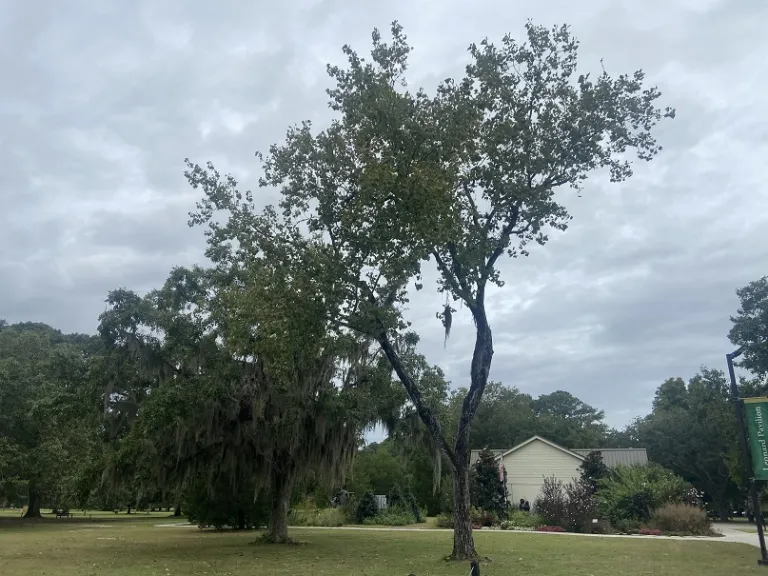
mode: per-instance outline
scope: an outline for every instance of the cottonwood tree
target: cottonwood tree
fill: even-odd
[[[411,49],[400,25],[394,22],[389,44],[374,29],[371,60],[362,59],[349,45],[343,48],[348,65],[327,67],[335,86],[327,92],[336,117],[326,129],[314,133],[310,121],[289,129],[284,143],[272,147],[264,159],[263,186],[280,188],[282,217],[270,210],[259,216],[251,194],[240,192],[233,177],[221,177],[213,166],[189,165],[188,180],[206,193],[192,223],[209,225],[209,256],[228,254],[246,268],[248,259],[281,245],[311,251],[317,264],[311,272],[324,280],[327,297],[339,303],[334,321],[341,328],[364,334],[379,344],[427,429],[451,466],[454,495],[454,559],[476,558],[469,513],[469,439],[471,424],[485,389],[493,355],[493,339],[486,308],[486,295],[490,285],[502,286],[500,259],[527,256],[531,243],[546,244],[549,230],[564,231],[571,217],[555,194],[560,188],[580,189],[589,173],[604,170],[615,183],[632,176],[629,151],[648,161],[661,149],[650,132],[663,117],[674,117],[674,110],[656,108],[659,91],[646,86],[643,71],[612,77],[605,71],[595,76],[576,73],[578,44],[566,25],[549,29],[527,23],[525,44],[505,35],[499,47],[486,40],[469,48],[470,60],[463,79],[443,81],[433,93],[408,91],[404,75]],[[436,289],[447,298],[440,316],[448,338],[456,309],[451,304],[460,301],[474,318],[475,340],[469,383],[454,441],[449,443],[439,417],[424,403],[422,393],[398,353],[397,338],[408,327],[400,314],[411,289],[423,290],[422,265],[429,260],[440,274]]]

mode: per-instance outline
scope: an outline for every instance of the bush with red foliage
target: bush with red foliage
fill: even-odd
[[[535,529],[536,531],[545,532],[566,532],[565,528],[564,528],[560,526],[540,526]]]
[[[644,528],[639,530],[638,534],[640,535],[655,536],[661,536],[663,535],[663,531],[658,529],[652,529]]]

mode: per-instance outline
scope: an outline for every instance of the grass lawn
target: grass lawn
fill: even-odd
[[[413,572],[418,576],[464,576],[469,572],[467,563],[448,563],[440,558],[450,551],[451,536],[449,532],[427,531],[379,532],[360,530],[292,530],[293,535],[305,543],[301,546],[291,547],[255,544],[256,533],[219,533],[188,528],[158,527],[148,521],[128,520],[102,523],[64,520],[21,523],[17,521],[0,520],[0,573],[4,576],[66,576],[213,575],[403,576]],[[729,576],[765,573],[756,563],[758,551],[751,546],[728,543],[590,538],[496,531],[475,534],[479,552],[494,561],[483,566],[482,576],[653,576],[688,574],[715,576]]]
[[[172,512],[162,511],[149,512],[143,511],[134,511],[129,515],[123,510],[116,514],[112,511],[90,510],[86,511],[72,509],[70,512],[74,518],[111,519],[121,518],[119,519],[146,518],[163,519],[172,516]],[[24,510],[19,508],[15,509],[7,508],[0,508],[0,518],[18,518],[23,515]],[[49,509],[42,509],[41,511],[43,518],[55,518],[55,514]]]

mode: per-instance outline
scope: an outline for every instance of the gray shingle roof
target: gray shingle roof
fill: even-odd
[[[615,449],[574,449],[571,451],[586,457],[591,451],[597,451],[601,453],[605,465],[609,467],[614,467],[618,465],[646,465],[648,461],[647,453],[645,448],[629,448]]]

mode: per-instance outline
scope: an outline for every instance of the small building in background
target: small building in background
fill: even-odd
[[[522,499],[533,503],[540,492],[545,478],[553,476],[565,484],[581,477],[580,465],[591,451],[601,452],[604,464],[610,468],[620,465],[645,465],[649,462],[645,448],[611,449],[567,449],[539,436],[534,436],[511,448],[490,450],[507,472],[507,486],[509,493],[509,501],[514,504]],[[481,450],[472,450],[470,456],[470,465],[474,465],[479,458]]]

